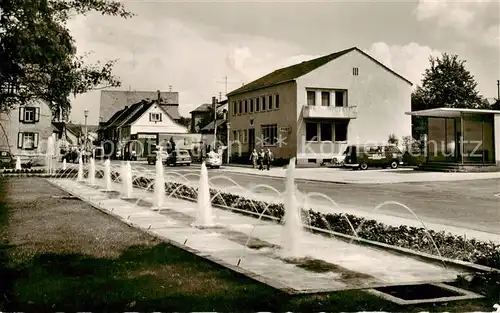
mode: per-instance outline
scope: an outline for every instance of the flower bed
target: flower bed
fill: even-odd
[[[442,256],[447,258],[465,261],[500,269],[500,245],[491,242],[489,243],[473,239],[467,239],[443,231],[437,232],[429,229],[429,235],[424,228],[412,227],[404,225],[398,226],[386,225],[375,220],[368,220],[351,214],[319,213],[311,209],[303,213],[306,223],[311,226],[348,235],[354,235],[350,225],[347,221],[346,215],[355,230],[361,225],[357,234],[360,238],[435,255],[438,254],[429,236],[434,240]],[[284,215],[284,208],[282,203],[269,203],[262,201],[252,200],[236,195],[211,189],[210,193],[213,198],[213,204],[247,211],[249,216],[256,216],[252,212],[259,214],[263,212],[267,215],[281,220]],[[197,189],[181,183],[165,182],[166,194],[180,198],[197,199]],[[133,183],[134,187],[153,189],[153,179],[142,177],[133,177]],[[58,177],[73,177],[77,171],[73,170],[71,175],[68,171]],[[119,173],[112,172],[113,179],[119,180]],[[102,177],[102,171],[98,171],[95,176]],[[239,213],[246,214],[238,210]]]
[[[44,169],[32,169],[24,168],[22,169],[5,169],[0,173],[5,174],[37,174],[44,173],[47,171]]]

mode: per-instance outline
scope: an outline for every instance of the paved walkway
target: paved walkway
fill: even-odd
[[[302,168],[296,170],[296,178],[302,180],[329,182],[347,183],[356,184],[380,184],[412,182],[450,181],[467,180],[494,179],[500,179],[500,172],[482,173],[455,173],[425,172],[415,171],[411,169],[383,170],[373,170],[359,171],[347,169],[333,168]],[[252,168],[238,167],[223,167],[220,171],[227,172],[235,172],[244,174],[282,178],[286,177],[286,169],[282,168],[272,168],[268,172],[267,170],[261,171]]]
[[[57,179],[51,181],[71,193],[134,226],[156,234],[203,257],[208,258],[277,288],[292,290],[296,292],[310,292],[329,291],[431,282],[449,281],[455,279],[458,271],[444,268],[438,265],[423,262],[413,258],[370,247],[346,243],[337,239],[304,233],[299,243],[302,256],[330,263],[330,271],[319,273],[296,266],[297,262],[305,266],[305,260],[287,260],[276,247],[282,245],[283,226],[271,222],[261,221],[224,210],[213,209],[213,214],[220,226],[216,228],[199,229],[191,226],[197,215],[197,204],[176,199],[168,199],[161,212],[151,210],[149,207],[139,206],[103,192],[86,184],[68,180]],[[151,201],[153,193],[135,189],[134,193],[136,197]],[[260,244],[260,248],[246,248],[246,242],[248,238]],[[120,188],[116,183],[112,188]]]

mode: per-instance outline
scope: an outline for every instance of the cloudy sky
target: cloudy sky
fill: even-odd
[[[119,59],[115,72],[122,81],[122,89],[141,90],[168,90],[179,91],[181,114],[187,116],[189,111],[203,103],[210,102],[211,97],[225,92],[224,78],[227,77],[228,92],[278,68],[354,46],[364,50],[416,84],[420,84],[422,73],[428,65],[428,57],[443,52],[455,53],[467,61],[467,65],[479,84],[479,91],[486,97],[496,97],[497,91],[496,80],[500,78],[499,0],[447,0],[337,1],[196,1],[141,0],[123,2],[136,16],[127,20],[96,15],[80,16],[69,24],[77,43],[79,54],[91,52],[89,61]],[[71,121],[83,122],[83,109],[90,109],[89,124],[98,124],[99,92],[91,92],[74,99]]]

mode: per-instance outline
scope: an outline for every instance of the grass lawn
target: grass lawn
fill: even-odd
[[[11,311],[170,311],[384,311],[492,311],[492,302],[487,300],[452,303],[446,305],[415,307],[401,307],[360,291],[354,291],[308,296],[290,296],[167,244],[158,239],[128,226],[78,200],[55,198],[66,194],[39,178],[16,178],[8,180],[0,180],[0,278],[0,310]]]

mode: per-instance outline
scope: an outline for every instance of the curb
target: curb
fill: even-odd
[[[345,184],[343,185],[351,184],[355,184],[357,183],[343,181],[339,181],[321,180],[311,179],[295,178],[295,181],[311,183],[335,184]],[[243,175],[248,175],[253,176],[270,178],[279,179],[286,179],[286,177],[279,176],[265,175],[261,175],[257,173],[253,173],[239,172],[235,170],[223,170],[222,173],[225,172]],[[361,184],[365,184],[363,183],[358,183]]]

